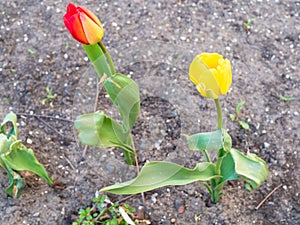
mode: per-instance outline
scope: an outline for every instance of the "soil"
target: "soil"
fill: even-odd
[[[140,0],[128,1],[89,1],[73,2],[83,5],[95,12],[103,23],[105,34],[103,41],[111,53],[118,71],[131,76],[140,85],[141,97],[141,115],[132,132],[138,152],[140,165],[152,160],[164,160],[171,161],[193,168],[197,162],[204,160],[200,154],[188,150],[183,135],[214,130],[216,126],[214,102],[201,97],[188,78],[188,67],[194,56],[202,52],[218,52],[231,60],[234,80],[229,93],[221,99],[224,117],[224,124],[233,138],[233,146],[244,152],[249,151],[255,153],[267,162],[270,172],[269,176],[259,189],[250,192],[245,189],[242,180],[230,182],[224,186],[224,194],[218,204],[208,204],[209,196],[204,186],[199,183],[182,186],[161,188],[145,193],[146,218],[154,224],[300,224],[299,120],[299,109],[300,13],[300,1],[281,0],[273,1],[221,1],[217,0],[187,1],[144,1]],[[97,77],[82,48],[67,32],[62,19],[69,1],[2,0],[0,18],[0,73],[1,77],[0,94],[0,107],[1,119],[8,111],[14,111],[18,116],[20,138],[26,145],[34,150],[36,156],[59,185],[53,188],[31,173],[22,173],[28,183],[19,200],[8,197],[5,192],[8,182],[7,174],[2,169],[0,175],[0,219],[2,225],[17,224],[69,224],[76,219],[78,209],[89,207],[96,191],[105,186],[135,177],[135,170],[124,164],[119,150],[110,149],[88,148],[86,158],[82,158],[84,148],[77,139],[73,127],[73,121],[77,115],[94,110]],[[242,101],[246,102],[240,118],[250,123],[250,131],[245,130],[230,120],[229,113],[233,113],[237,104]],[[100,90],[98,108],[115,117],[116,111],[106,97],[104,90]],[[143,204],[140,195],[136,195],[125,201],[135,208]],[[46,87],[51,88],[55,96],[52,107],[49,101],[42,105],[42,99],[47,96]],[[258,210],[254,209],[275,187],[279,187]],[[252,17],[254,21],[247,30],[244,23]],[[112,201],[120,200],[125,196],[109,195]],[[292,101],[281,101],[280,96],[293,97]]]

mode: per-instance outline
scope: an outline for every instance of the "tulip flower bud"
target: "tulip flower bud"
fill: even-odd
[[[104,31],[102,25],[100,21],[91,11],[86,8],[82,6],[77,6],[77,8],[74,4],[70,3],[69,2],[67,9],[67,11],[63,18],[64,18],[64,23],[66,27],[73,37],[75,39],[81,43],[86,45],[91,44],[95,44],[101,41],[102,38],[104,34]]]
[[[231,85],[232,81],[232,75],[230,62],[228,59],[224,59],[223,56],[216,53],[203,53],[196,56],[192,62],[190,66],[189,71],[190,80],[195,84],[197,89],[201,95],[207,98],[211,98],[216,99],[222,94],[222,95],[226,94]]]

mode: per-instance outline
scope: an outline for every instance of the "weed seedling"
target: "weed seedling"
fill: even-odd
[[[229,115],[231,120],[234,122],[238,122],[243,129],[249,130],[249,124],[247,122],[240,120],[240,117],[239,119],[241,112],[241,111],[245,103],[245,101],[243,101],[239,103],[236,107],[236,109],[235,114],[231,114]]]
[[[85,209],[80,209],[78,213],[79,217],[77,221],[73,222],[72,225],[92,225],[96,224],[115,225],[133,225],[137,224],[132,221],[131,216],[135,211],[135,209],[130,207],[128,204],[121,205],[117,203],[115,204],[108,199],[106,195],[101,195],[97,194],[97,195],[93,200],[94,205],[92,208],[88,207]]]
[[[279,99],[283,101],[291,101],[295,99],[291,97],[285,97],[281,95],[279,95]]]
[[[47,94],[47,97],[41,100],[41,103],[44,105],[48,100],[50,105],[52,108],[53,106],[53,99],[58,95],[56,94],[52,94],[52,89],[47,86],[45,90],[46,90]]]
[[[254,18],[249,19],[247,22],[244,22],[244,26],[247,32],[250,31],[251,24],[254,22]]]
[[[35,53],[35,51],[31,49],[28,49],[28,52],[32,55],[36,54]]]

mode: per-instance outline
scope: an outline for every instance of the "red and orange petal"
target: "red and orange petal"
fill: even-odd
[[[77,13],[77,10],[75,5],[71,3],[69,3],[67,7],[67,13],[65,15],[66,18],[68,18]]]
[[[77,40],[83,44],[89,44],[84,32],[80,19],[78,14],[75,14],[68,18],[64,17],[64,22],[67,28],[73,37]]]
[[[102,28],[102,25],[100,21],[97,16],[85,7],[83,6],[79,6],[78,5],[77,10],[83,12],[85,14],[99,26]]]
[[[84,13],[80,11],[79,15],[82,25],[85,36],[89,44],[95,44],[99,42],[102,38],[104,34],[102,27],[100,27],[89,17]]]

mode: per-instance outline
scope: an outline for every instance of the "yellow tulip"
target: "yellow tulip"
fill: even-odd
[[[228,59],[224,59],[222,55],[215,53],[203,53],[196,56],[192,62],[190,66],[189,71],[190,80],[195,84],[197,89],[201,95],[207,98],[217,99],[222,93],[222,95],[226,94],[231,85],[232,81],[232,75],[230,62]]]

